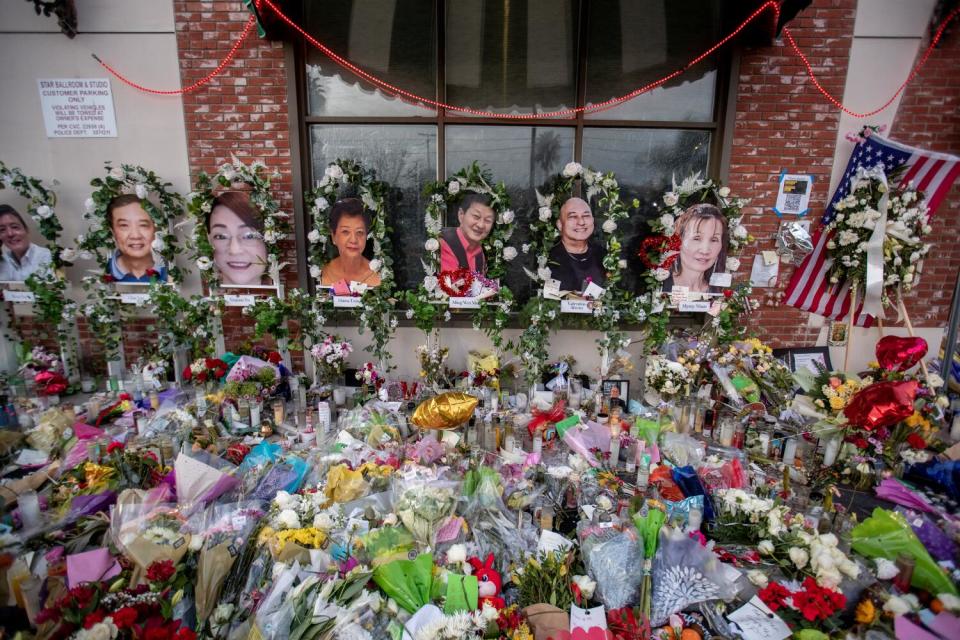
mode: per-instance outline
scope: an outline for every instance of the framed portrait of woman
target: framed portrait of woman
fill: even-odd
[[[219,275],[219,286],[226,288],[241,288],[274,287],[273,276],[270,272],[268,248],[265,239],[264,217],[252,203],[248,191],[230,190],[219,193],[213,200],[205,221],[205,226],[212,252],[213,267]]]

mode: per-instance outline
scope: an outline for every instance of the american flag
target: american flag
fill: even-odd
[[[946,196],[960,172],[960,158],[904,145],[875,134],[855,146],[839,185],[828,205],[818,230],[813,237],[813,250],[794,271],[786,291],[786,303],[792,306],[836,320],[844,320],[851,309],[850,283],[843,282],[831,285],[827,277],[832,261],[825,246],[833,234],[822,234],[822,228],[833,220],[835,204],[848,195],[851,177],[855,175],[858,167],[871,168],[879,165],[888,172],[903,165],[908,165],[901,179],[901,186],[913,181],[913,187],[925,194],[930,216]],[[873,317],[862,312],[863,294],[859,291],[855,322],[859,326],[871,326]]]

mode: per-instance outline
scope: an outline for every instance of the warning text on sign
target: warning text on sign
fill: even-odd
[[[114,107],[110,82],[108,78],[86,78],[84,79],[38,79],[38,88],[48,138],[60,138],[117,137],[117,131]]]

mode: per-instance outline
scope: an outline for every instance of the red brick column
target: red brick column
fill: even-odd
[[[772,210],[781,170],[814,174],[815,185],[810,204],[812,218],[816,220],[826,204],[836,142],[839,113],[811,84],[805,68],[788,43],[781,37],[772,46],[748,49],[741,58],[728,183],[734,194],[750,198],[752,203],[746,208],[745,223],[758,242],[741,257],[741,277],[747,281],[755,252],[774,247],[772,238],[779,226],[779,220]],[[857,4],[856,0],[816,0],[788,25],[792,35],[807,56],[823,86],[834,95],[843,96]],[[793,268],[782,264],[777,288],[755,290],[763,306],[749,320],[752,329],[760,331],[764,339],[778,346],[800,346],[814,343],[818,330],[807,327],[807,313],[784,306],[772,295],[784,290]]]

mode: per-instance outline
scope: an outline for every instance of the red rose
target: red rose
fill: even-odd
[[[149,582],[165,582],[171,578],[176,573],[176,569],[172,560],[166,560],[162,561],[155,561],[148,567],[146,575]]]
[[[116,281],[116,279],[110,274],[104,274],[101,279],[102,279],[102,282],[107,283],[112,283]]]
[[[138,618],[138,614],[136,608],[128,606],[120,609],[112,614],[113,623],[120,629],[130,628]]]
[[[105,614],[102,610],[98,609],[85,616],[83,623],[83,627],[86,629],[89,629],[99,622],[102,622],[105,617]]]
[[[183,378],[188,381],[191,380],[192,376],[192,370],[190,365],[189,365],[183,370],[182,374]]]
[[[912,448],[921,450],[926,449],[927,445],[923,437],[918,434],[914,432],[908,435],[907,442]]]
[[[735,292],[731,289],[724,289],[723,292],[724,297],[729,299],[729,298],[733,297],[734,293]]]
[[[128,393],[124,392],[119,395],[119,399],[122,401],[132,401],[133,397]]]
[[[144,640],[171,640],[172,636],[172,632],[163,626],[156,626],[145,629],[142,636]]]
[[[862,449],[866,449],[869,445],[867,439],[859,435],[854,436],[848,436],[845,440],[850,443],[854,444],[857,448]]]
[[[280,354],[275,351],[271,351],[268,355],[267,359],[270,363],[275,364],[279,364],[282,362],[282,358]]]
[[[150,268],[145,271],[145,275],[149,277],[158,277],[159,273],[156,269]]]
[[[117,452],[123,452],[124,448],[123,444],[119,442],[113,441],[108,445],[106,450],[108,455]]]

